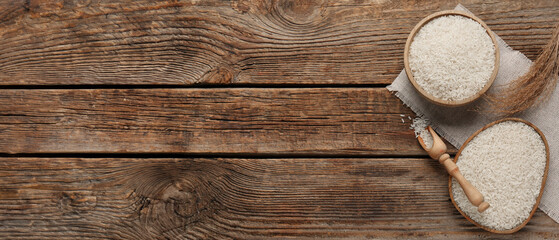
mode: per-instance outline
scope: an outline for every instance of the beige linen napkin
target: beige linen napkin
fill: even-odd
[[[419,116],[423,116],[429,119],[433,128],[443,137],[456,147],[460,147],[470,135],[492,121],[497,119],[480,111],[473,111],[472,109],[483,109],[487,108],[485,101],[477,101],[469,105],[456,108],[442,107],[429,102],[418,94],[409,81],[403,69],[400,74],[388,88]],[[559,116],[559,91],[555,91],[548,101],[518,116],[535,124],[544,134],[548,141],[550,149],[550,165],[546,184],[539,208],[559,223],[559,158],[559,124],[557,120]],[[500,48],[500,68],[494,83],[488,92],[494,92],[501,86],[517,78],[527,71],[532,63],[525,55],[509,47],[499,36],[495,35]],[[459,4],[455,9],[470,13],[466,8]]]

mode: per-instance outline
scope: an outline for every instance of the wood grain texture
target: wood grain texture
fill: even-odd
[[[26,238],[73,239],[80,238],[156,239],[211,238],[219,239],[306,238],[334,237],[339,238],[427,238],[431,239],[472,238],[510,239],[511,235],[497,235],[481,230],[463,218],[451,204],[447,189],[446,172],[433,159],[188,159],[170,159],[20,158],[0,158],[0,234],[7,239]],[[559,225],[541,212],[537,212],[531,222],[513,237],[534,239],[559,237]]]
[[[209,1],[89,1],[3,0],[0,8],[0,85],[53,85],[112,84],[177,85],[206,84],[389,84],[403,68],[403,52],[406,38],[416,23],[428,15],[437,11],[453,9],[459,1],[415,1],[411,0],[391,1],[378,0],[342,1],[269,1],[263,0]],[[469,0],[460,2],[488,24],[490,28],[511,45],[533,59],[550,37],[552,28],[559,19],[559,1],[492,1]]]
[[[263,89],[257,88],[217,89],[103,89],[85,90],[77,89],[55,90],[0,90],[0,153],[164,153],[235,154],[361,154],[398,156],[407,155],[426,155],[419,145],[410,126],[409,116],[414,117],[413,113],[384,88],[310,88],[306,89],[286,88]]]
[[[0,239],[295,239],[337,238],[358,239],[371,238],[430,239],[511,238],[483,231],[464,219],[451,203],[447,187],[447,174],[436,160],[411,157],[426,156],[408,126],[413,113],[384,88],[367,88],[391,83],[402,69],[405,40],[415,24],[430,13],[454,8],[458,1],[372,0],[315,1],[221,0],[132,1],[116,0],[0,0],[0,87],[10,85],[8,90],[0,90],[0,180]],[[550,36],[552,27],[559,19],[559,1],[495,1],[467,0],[461,2],[513,47],[533,59]],[[524,239],[559,238],[559,225],[538,210],[528,225],[513,236]],[[25,158],[6,157],[8,152],[33,157]],[[32,85],[48,85],[37,89],[25,89]],[[195,86],[219,85],[204,89]]]

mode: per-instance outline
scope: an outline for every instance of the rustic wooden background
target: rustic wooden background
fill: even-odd
[[[413,113],[385,89],[403,68],[403,50],[407,35],[419,20],[435,11],[453,9],[458,1],[372,0],[322,1],[192,1],[0,0],[0,191],[0,237],[4,239],[33,238],[71,239],[84,238],[142,239],[223,238],[259,239],[264,238],[457,238],[559,238],[559,225],[540,211],[524,229],[512,236],[495,235],[479,229],[464,219],[449,201],[445,170],[420,149],[409,126]],[[559,1],[487,1],[465,0],[461,3],[478,16],[515,49],[534,59],[550,36],[552,28],[559,19]]]

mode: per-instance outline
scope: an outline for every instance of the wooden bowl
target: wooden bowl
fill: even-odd
[[[476,100],[480,97],[487,91],[494,81],[497,75],[499,67],[500,56],[498,43],[497,43],[496,39],[487,25],[480,19],[475,16],[464,12],[452,10],[443,11],[432,14],[420,21],[414,28],[409,35],[405,46],[404,59],[405,70],[409,80],[418,92],[424,97],[435,104],[452,107],[463,106]],[[483,26],[488,34],[491,38],[495,47],[495,65],[492,74],[484,87],[475,95],[468,98],[457,101],[451,101],[440,99],[425,91],[422,87],[418,85],[414,78],[410,67],[409,60],[410,46],[417,32],[426,24],[437,17],[445,16],[448,15],[457,15],[469,18],[477,22]]]
[[[487,231],[495,233],[504,234],[508,234],[513,233],[518,231],[526,225],[530,220],[533,216],[538,207],[543,193],[547,177],[549,166],[549,148],[548,143],[544,135],[536,126],[529,122],[522,119],[516,118],[506,118],[504,119],[498,120],[488,124],[470,136],[462,146],[459,151],[456,155],[454,159],[455,164],[458,160],[460,155],[469,142],[473,139],[480,133],[490,127],[496,124],[507,121],[515,121],[524,123],[531,127],[539,134],[543,141],[545,145],[546,151],[546,164],[542,181],[541,186],[540,192],[532,209],[527,219],[518,226],[512,229],[508,230],[497,230],[486,227],[481,225],[473,220],[459,208],[457,204],[454,199],[452,191],[452,177],[449,177],[448,185],[450,197],[452,202],[457,210],[469,221],[479,227]]]

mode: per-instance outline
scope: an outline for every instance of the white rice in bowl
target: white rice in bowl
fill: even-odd
[[[436,98],[448,101],[460,101],[474,96],[483,89],[491,77],[495,66],[495,47],[491,38],[481,24],[472,19],[458,15],[446,15],[433,19],[423,26],[415,35],[409,49],[409,64],[415,81],[422,89]]]

